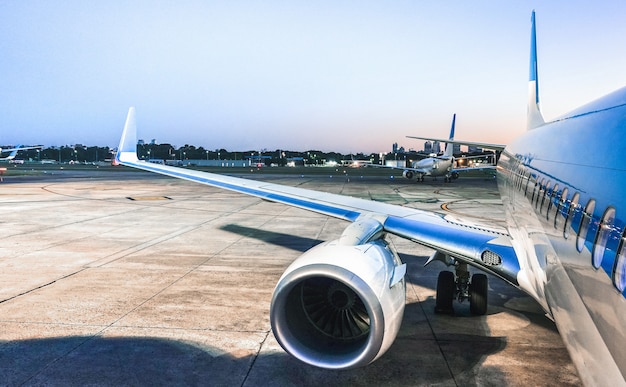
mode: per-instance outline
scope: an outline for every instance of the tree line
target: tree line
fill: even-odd
[[[252,158],[266,164],[285,165],[291,160],[299,160],[306,165],[322,165],[331,161],[339,162],[343,160],[366,160],[376,164],[382,164],[386,160],[406,160],[414,156],[421,157],[426,155],[422,152],[370,153],[371,154],[357,153],[344,154],[337,152],[326,152],[318,150],[299,151],[279,150],[269,151],[265,149],[260,150],[230,151],[223,148],[219,149],[207,149],[187,144],[177,148],[170,144],[146,144],[140,143],[136,146],[139,159],[166,160],[239,160]],[[16,158],[36,162],[52,161],[62,163],[74,162],[89,163],[110,161],[114,156],[116,150],[109,147],[91,146],[77,144],[64,146],[25,150],[19,152]]]

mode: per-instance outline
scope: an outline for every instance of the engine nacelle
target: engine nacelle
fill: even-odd
[[[415,173],[413,171],[409,170],[404,170],[402,174],[404,178],[406,178],[410,180],[414,178],[415,177]]]
[[[273,296],[270,313],[271,326],[278,342],[286,351],[298,359],[313,366],[329,369],[343,369],[367,365],[383,355],[393,342],[400,328],[405,304],[405,286],[403,266],[397,255],[384,240],[380,239],[355,246],[340,245],[337,241],[323,243],[306,252],[289,266],[278,282]]]

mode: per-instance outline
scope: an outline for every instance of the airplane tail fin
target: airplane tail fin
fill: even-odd
[[[124,161],[130,162],[134,162],[138,161],[136,152],[137,146],[136,126],[135,117],[135,108],[130,106],[126,121],[115,159],[118,164]]]
[[[446,146],[444,154],[445,157],[451,157],[453,156],[454,144],[449,142],[445,144],[447,145]],[[450,133],[449,140],[454,140],[455,123],[456,115],[454,113]]]
[[[529,89],[528,98],[527,123],[527,129],[530,130],[546,124],[540,109],[539,96],[539,84],[537,66],[536,32],[535,21],[535,11],[533,10],[531,18],[531,36],[530,59]]]

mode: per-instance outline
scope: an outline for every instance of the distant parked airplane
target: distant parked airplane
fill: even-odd
[[[13,148],[0,148],[0,154],[6,152],[11,152],[8,157],[0,158],[0,161],[6,161],[13,160],[16,156],[18,151],[32,149],[40,149],[44,146],[21,147],[23,146],[19,145],[17,147]]]
[[[415,179],[418,181],[424,181],[424,176],[438,177],[443,176],[446,182],[450,182],[459,177],[459,173],[475,170],[495,170],[495,165],[486,165],[475,167],[468,167],[458,168],[455,164],[455,159],[453,152],[455,143],[467,145],[469,143],[454,141],[456,114],[453,116],[449,139],[441,139],[406,136],[412,138],[425,139],[431,141],[436,141],[446,143],[444,154],[440,156],[433,154],[426,158],[412,162],[411,167],[382,166],[373,164],[372,167],[382,167],[394,169],[403,169],[403,177],[410,179]],[[504,145],[499,147],[494,149],[504,149]],[[485,145],[481,143],[472,143],[468,145],[480,144]],[[490,148],[494,148],[494,144],[490,144]],[[464,157],[464,159],[469,159],[473,157]]]

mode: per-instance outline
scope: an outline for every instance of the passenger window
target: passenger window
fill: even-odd
[[[567,239],[569,236],[570,227],[572,220],[573,219],[578,208],[579,196],[580,196],[578,192],[576,192],[570,202],[568,211],[564,227],[564,237]]]
[[[540,182],[536,181],[535,182],[531,198],[531,204],[535,202],[534,201],[536,194],[539,183]]]
[[[545,204],[546,206],[546,198],[549,202],[551,195],[552,191],[550,189],[551,183],[549,182],[545,185],[544,194],[541,199],[540,212],[540,214],[543,210]]]
[[[626,288],[626,231],[621,239],[620,244],[618,250],[618,254],[615,261],[614,265],[613,274],[613,282],[615,286],[622,294]]]
[[[525,176],[525,181],[524,194],[527,195],[528,191],[528,187],[530,184],[530,171],[526,177]]]
[[[559,223],[562,216],[560,215],[565,215],[563,211],[564,211],[566,202],[567,200],[568,189],[564,187],[563,191],[560,196],[560,199],[556,207],[554,223],[554,228],[558,228]]]
[[[535,201],[535,207],[537,208],[540,202],[540,198],[544,196],[543,195],[545,191],[545,187],[544,182],[545,184],[545,178],[541,180],[541,181],[539,184],[539,190],[536,196]]]
[[[523,186],[526,180],[526,172],[522,165],[521,167],[520,165],[520,173],[518,183],[518,187],[519,191],[522,191]]]
[[[607,242],[614,227],[615,209],[610,206],[604,213],[599,227],[597,232],[592,255],[592,264],[597,269],[600,267],[606,251]]]
[[[558,191],[559,185],[557,184],[556,183],[550,194],[548,204],[546,205],[548,205],[546,213],[546,218],[549,220],[550,211],[554,205],[553,202],[556,198],[558,194]]]
[[[586,206],[581,218],[581,220],[577,236],[577,248],[579,252],[583,251],[589,226],[593,218],[593,214],[595,207],[595,199],[590,199]]]

